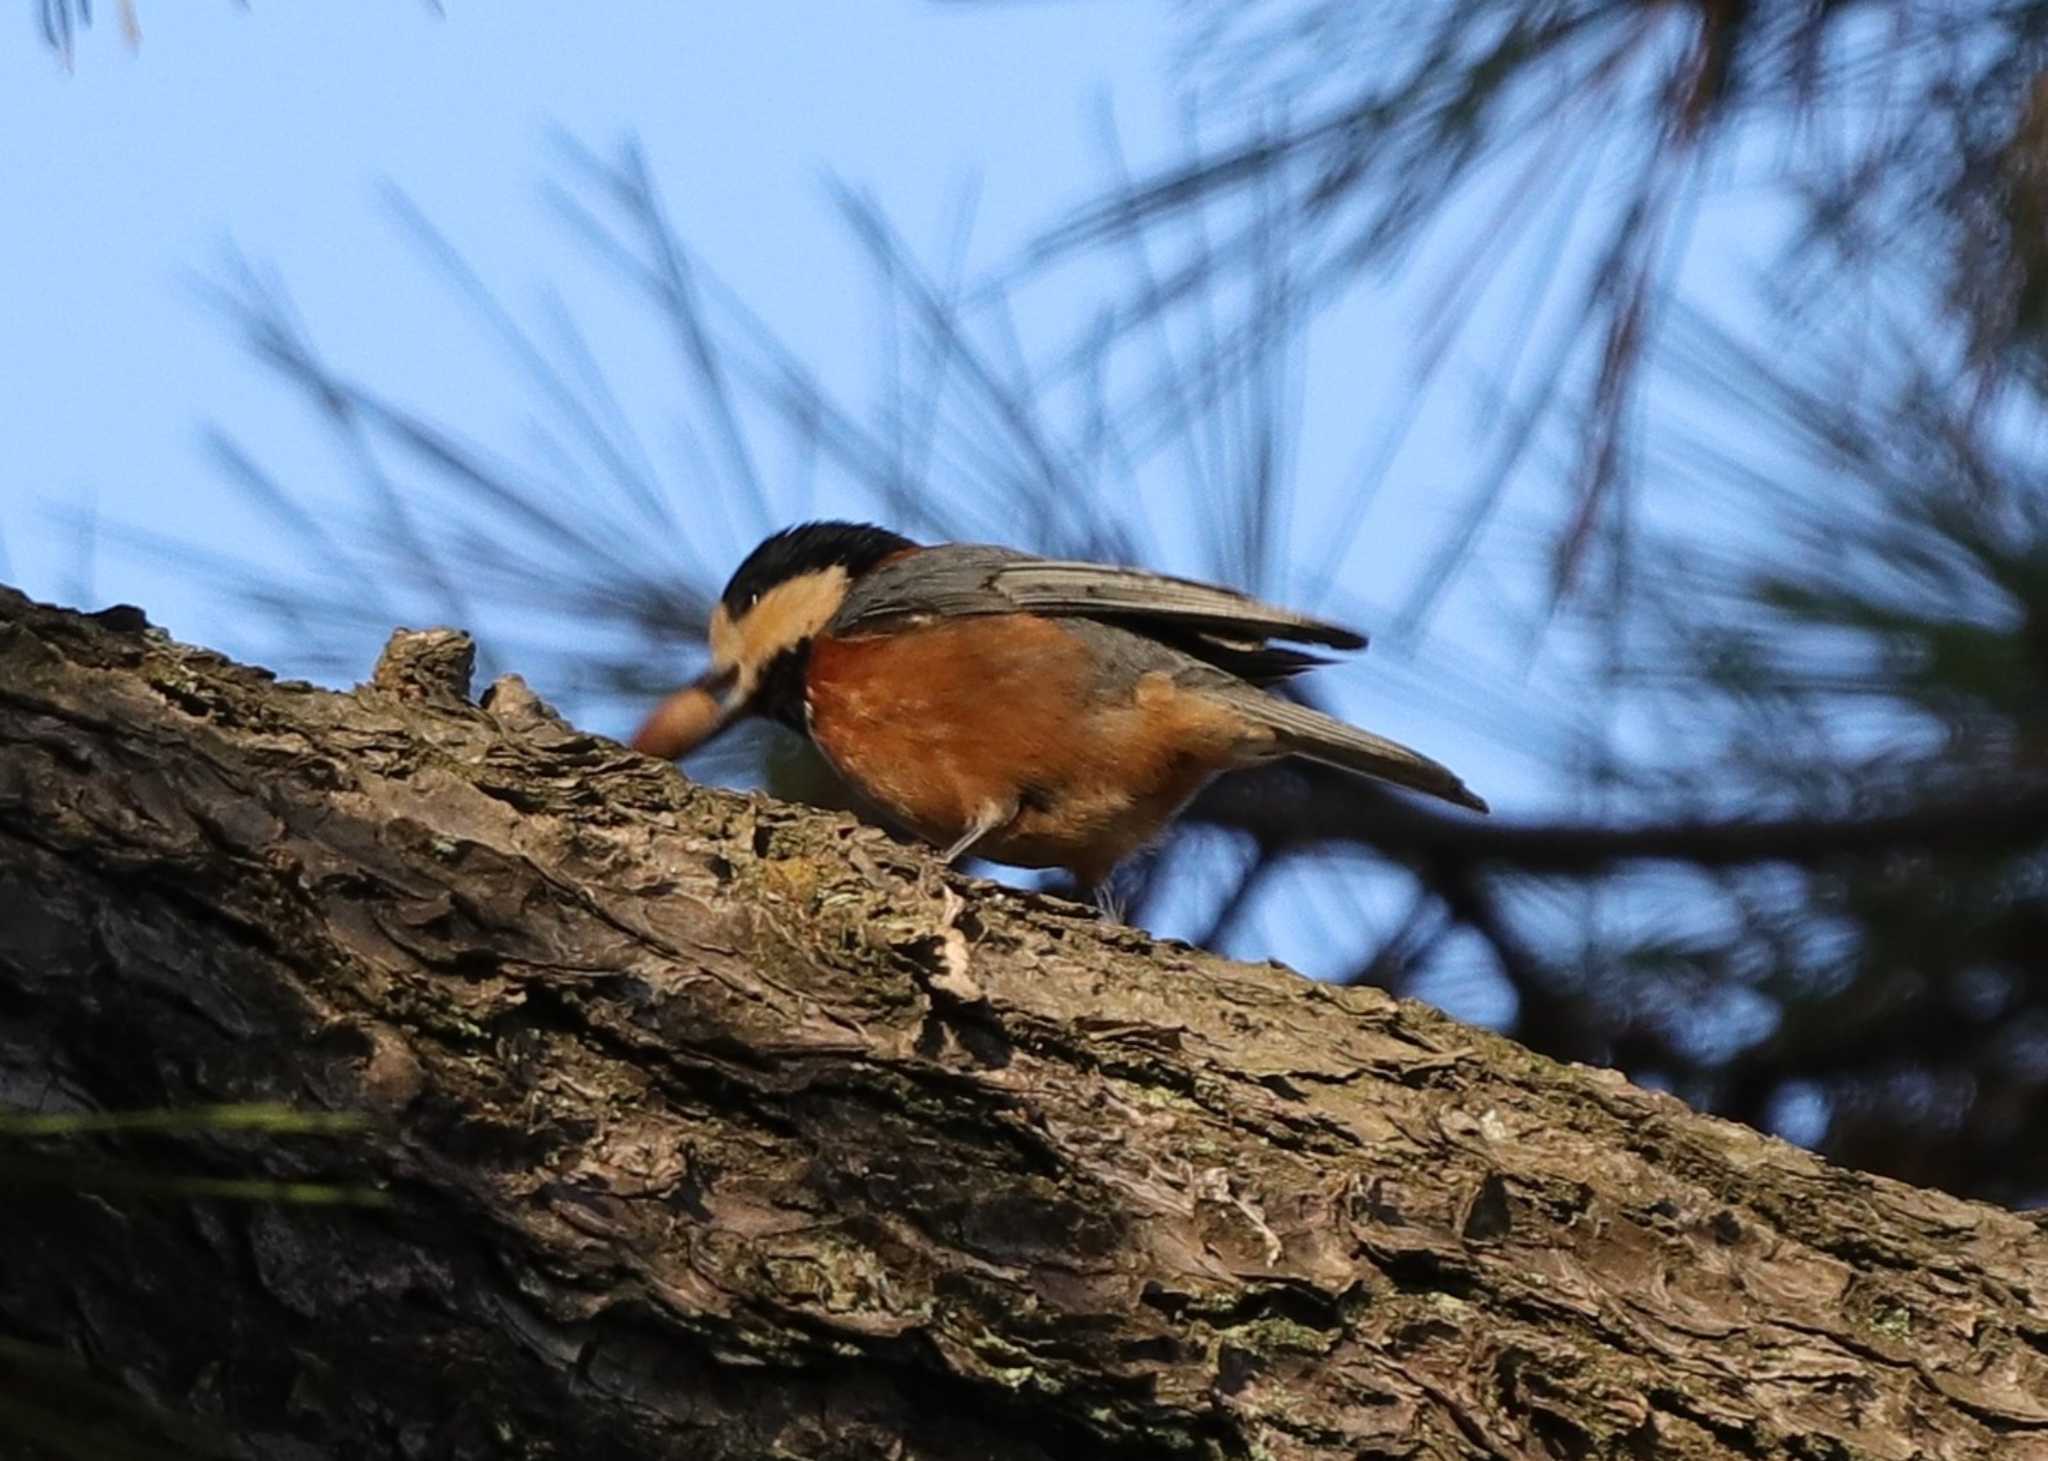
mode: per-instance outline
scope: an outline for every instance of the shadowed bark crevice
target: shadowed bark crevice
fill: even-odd
[[[119,1109],[258,1099],[370,1114],[367,1131],[324,1140],[126,1139],[108,1155],[181,1172],[346,1183],[381,1191],[386,1206],[314,1206],[41,1191],[0,1205],[0,1335],[60,1346],[167,1410],[211,1419],[260,1456],[1548,1457],[2048,1456],[2048,1238],[2020,1216],[1856,1174],[1593,1070],[1560,1066],[1420,1007],[1162,944],[1056,900],[968,882],[851,820],[713,790],[563,722],[513,679],[470,703],[468,641],[444,631],[397,636],[369,684],[348,695],[283,682],[166,640],[129,612],[80,617],[0,592],[0,1090],[16,1109]]]

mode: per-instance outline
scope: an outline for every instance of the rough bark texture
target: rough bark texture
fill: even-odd
[[[352,1173],[392,1193],[386,1210],[45,1195],[0,1203],[0,1334],[70,1346],[139,1393],[223,1421],[262,1456],[1517,1457],[2048,1458],[2048,1235],[2024,1217],[1845,1171],[1592,1069],[1559,1066],[1420,1007],[1154,942],[1069,906],[958,879],[855,822],[691,785],[670,769],[561,724],[515,680],[468,703],[468,643],[454,634],[399,635],[369,685],[348,696],[285,683],[167,641],[128,610],[81,618],[0,592],[0,1099],[20,1108],[119,1108],[265,1098],[376,1115],[350,1151],[188,1141],[173,1150],[183,1170]]]

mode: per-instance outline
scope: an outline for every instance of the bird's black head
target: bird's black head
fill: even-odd
[[[802,524],[771,535],[750,553],[729,581],[711,615],[708,630],[712,666],[700,679],[667,698],[635,739],[638,748],[673,758],[703,743],[742,715],[767,715],[801,731],[805,727],[803,676],[812,640],[831,621],[855,579],[894,554],[917,546],[898,534],[870,525],[831,521]]]
[[[737,622],[772,588],[806,575],[843,569],[848,580],[858,577],[889,556],[915,546],[908,538],[878,526],[840,521],[815,521],[783,529],[761,542],[737,568],[720,599],[728,617]]]

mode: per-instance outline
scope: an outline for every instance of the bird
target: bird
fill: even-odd
[[[1483,813],[1488,805],[1445,765],[1269,689],[1329,659],[1302,647],[1363,650],[1365,635],[1216,585],[1135,568],[1043,557],[975,542],[921,545],[885,527],[848,521],[809,521],[772,533],[740,563],[709,615],[710,668],[658,703],[630,743],[635,750],[673,761],[747,716],[768,717],[806,736],[850,790],[855,806],[937,848],[948,864],[968,855],[1004,865],[1067,870],[1108,911],[1114,869],[1154,840],[1204,786],[1221,774],[1296,756],[1401,786]]]

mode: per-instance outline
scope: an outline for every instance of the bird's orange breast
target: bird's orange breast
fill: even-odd
[[[848,638],[818,637],[805,672],[810,736],[840,773],[878,809],[927,841],[949,846],[986,814],[998,818],[995,829],[973,847],[976,855],[1024,866],[1061,866],[1092,883],[1147,840],[1213,775],[1235,763],[1256,733],[1223,703],[1177,687],[1165,672],[1116,674],[1100,665],[1088,641],[1053,619],[1019,614],[943,620]]]

